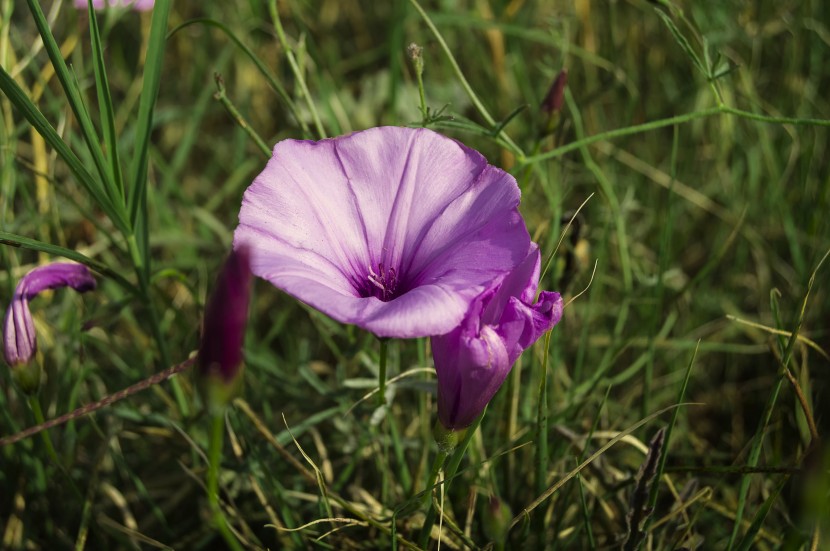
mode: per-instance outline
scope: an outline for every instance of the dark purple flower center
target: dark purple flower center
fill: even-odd
[[[382,262],[377,264],[377,270],[370,266],[365,280],[358,290],[360,296],[364,298],[375,297],[385,302],[392,300],[401,294],[397,292],[399,289],[399,280],[397,270],[393,267],[387,268]]]

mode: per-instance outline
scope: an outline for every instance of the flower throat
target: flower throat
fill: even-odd
[[[398,296],[397,292],[399,283],[397,271],[392,267],[386,268],[383,263],[377,263],[377,272],[370,266],[366,277],[366,281],[359,291],[361,296],[365,298],[371,297],[375,297],[385,302],[392,300]]]

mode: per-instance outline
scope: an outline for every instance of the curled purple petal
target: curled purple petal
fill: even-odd
[[[457,142],[427,129],[380,127],[320,142],[288,140],[278,143],[267,166],[245,193],[234,240],[235,248],[247,244],[251,249],[253,273],[340,322],[355,324],[382,337],[414,337],[444,334],[460,323],[471,302],[489,283],[514,269],[526,256],[531,240],[517,208],[521,194],[513,177],[489,164],[483,156]]]
[[[206,306],[201,341],[198,356],[198,370],[201,376],[208,377],[216,374],[226,383],[232,382],[236,377],[242,364],[242,350],[248,314],[251,280],[250,263],[248,249],[241,247],[231,253],[218,274],[214,287]]]
[[[461,324],[449,333],[431,338],[434,361],[438,379],[438,408],[439,420],[446,429],[456,430],[468,427],[483,410],[504,382],[512,366],[521,354],[561,319],[563,304],[559,293],[543,291],[534,303],[534,299],[539,277],[540,253],[534,245],[524,260],[511,272],[497,281],[474,300]]]
[[[28,362],[33,356],[37,347],[36,334],[28,302],[44,290],[68,286],[81,293],[95,288],[96,282],[87,267],[79,264],[53,263],[33,269],[18,282],[9,307],[4,318],[3,331],[4,357],[8,365],[15,366]]]

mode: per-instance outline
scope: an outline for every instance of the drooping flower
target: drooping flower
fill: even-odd
[[[490,282],[514,269],[526,256],[531,240],[517,208],[520,195],[517,184],[511,175],[488,164],[481,154],[428,129],[380,127],[320,142],[288,140],[278,143],[265,169],[245,192],[234,243],[251,247],[253,273],[339,321],[357,325],[382,337],[419,337],[446,333],[459,324],[471,302]]]
[[[114,8],[128,7],[138,11],[144,11],[151,10],[154,6],[154,0],[93,0],[92,2],[93,8],[97,10],[104,9],[107,7],[116,7]],[[79,9],[84,9],[88,8],[88,4],[87,0],[75,0],[74,3],[75,7]]]
[[[54,263],[35,268],[24,276],[18,283],[4,318],[3,331],[4,356],[7,363],[13,367],[29,362],[36,352],[37,346],[36,333],[28,302],[43,290],[69,286],[79,292],[85,292],[95,288],[96,282],[87,267],[79,264],[61,263]]]
[[[534,304],[540,270],[540,253],[534,244],[526,257],[513,271],[499,280],[475,298],[461,324],[449,333],[431,339],[434,361],[438,379],[438,413],[441,426],[452,431],[463,429],[471,424],[493,397],[506,378],[512,366],[524,350],[531,346],[538,338],[553,327],[561,318],[563,303],[559,293],[542,291]]]
[[[242,350],[247,322],[251,282],[250,260],[247,248],[241,247],[229,254],[218,275],[205,309],[201,341],[198,354],[197,371],[202,381],[206,383],[208,401],[223,404],[230,398],[241,379],[241,370],[243,357]]]

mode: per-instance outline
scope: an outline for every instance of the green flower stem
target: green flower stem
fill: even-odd
[[[436,511],[432,501],[433,492],[437,479],[439,473],[447,459],[448,454],[439,450],[436,456],[425,488],[426,493],[423,498],[423,504],[428,507],[425,521],[418,538],[418,545],[422,548],[426,548],[435,520]]]
[[[41,435],[44,445],[50,458],[54,464],[61,472],[64,475],[76,497],[83,499],[85,498],[78,487],[72,479],[70,474],[64,465],[57,453],[47,431],[42,431]],[[33,394],[28,397],[28,402],[35,418],[36,426],[45,423],[45,418],[39,401],[36,395]]]
[[[429,490],[435,483],[440,466],[436,467],[439,463],[440,458],[440,464],[445,464],[443,483],[445,496],[448,491],[450,483],[456,474],[470,441],[478,428],[486,412],[486,410],[467,428],[462,441],[453,451],[451,456],[447,459],[447,453],[439,451],[438,455],[434,464],[429,483],[426,485]],[[425,548],[429,540],[435,520],[436,511],[432,504],[432,491],[430,490],[427,494],[430,498],[428,503],[429,507],[425,521],[418,538],[418,543],[421,548]]]
[[[54,447],[50,437],[48,431],[41,432],[41,436],[48,454],[55,465],[62,469],[63,468],[62,463]],[[29,404],[34,416],[36,424],[39,425],[45,423],[45,418],[39,401],[36,395],[30,395],[28,399]]]
[[[212,415],[208,457],[209,461],[207,477],[207,488],[209,504],[214,524],[231,550],[236,551],[243,551],[241,544],[231,531],[229,527],[219,502],[219,496],[218,479],[222,453],[224,432],[224,417],[222,413],[216,413]]]
[[[432,466],[429,477],[425,486],[425,494],[422,499],[424,505],[430,504],[434,485],[435,485],[439,473],[447,459],[448,455],[447,453],[439,451],[436,456]]]
[[[570,152],[591,144],[603,141],[607,141],[626,136],[645,132],[673,125],[685,123],[712,116],[724,114],[770,124],[787,124],[803,126],[830,126],[830,119],[779,117],[761,115],[723,105],[712,108],[631,126],[616,129],[583,138],[543,153],[517,159],[522,164],[530,164],[562,156]]]
[[[388,339],[384,338],[380,338],[379,367],[379,373],[378,375],[379,381],[378,402],[378,406],[383,406],[386,402],[385,394],[386,386],[387,370],[388,348]]]

